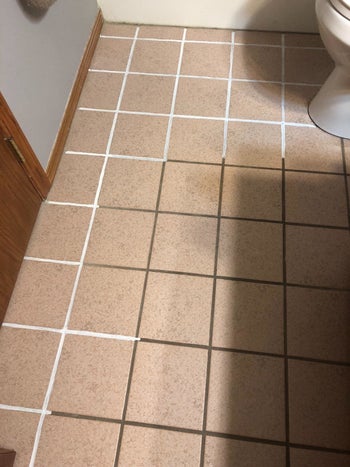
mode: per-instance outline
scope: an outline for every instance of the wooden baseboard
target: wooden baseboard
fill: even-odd
[[[68,101],[66,108],[50,157],[46,172],[50,181],[53,182],[57,170],[63,151],[73,117],[76,110],[84,82],[86,78],[93,54],[95,50],[102,27],[103,23],[103,18],[100,10],[97,16],[88,42],[72,89]]]

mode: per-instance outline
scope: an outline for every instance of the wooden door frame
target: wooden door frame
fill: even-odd
[[[0,125],[4,133],[6,138],[13,138],[19,150],[22,154],[24,158],[24,162],[21,163],[22,168],[37,191],[43,200],[45,199],[51,187],[51,183],[45,171],[36,156],[29,142],[20,127],[5,99],[0,91]]]

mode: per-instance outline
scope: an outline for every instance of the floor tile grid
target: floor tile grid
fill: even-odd
[[[79,264],[79,263],[78,262],[78,264]]]
[[[127,67],[118,101],[116,105],[116,111],[109,137],[107,145],[104,163],[102,167],[96,192],[90,220],[84,243],[74,284],[71,297],[66,316],[64,326],[61,332],[61,336],[49,382],[42,408],[42,411],[38,425],[30,462],[30,466],[34,466],[42,430],[43,425],[54,384],[66,334],[68,327],[70,316],[72,311],[80,277],[84,263],[84,259],[86,254],[88,245],[96,212],[98,208],[98,202],[99,196],[102,186],[105,170],[108,160],[108,156],[118,113],[127,77],[127,72],[130,66],[138,32],[138,27],[131,48]]]
[[[135,336],[139,336],[147,286],[154,242],[158,217],[158,212],[160,204],[161,194],[164,176],[165,166],[169,144],[172,124],[172,115],[174,111],[178,84],[179,74],[181,68],[184,44],[187,30],[184,28],[177,68],[178,74],[175,81],[172,101],[168,124],[167,134],[164,146],[164,156],[161,175],[159,185],[152,233],[148,257],[140,307]],[[116,451],[115,461],[114,463],[115,467],[118,465],[121,451],[128,406],[131,388],[137,350],[137,340],[134,346],[130,365],[130,369],[126,392],[122,417],[120,424],[120,429]]]
[[[205,462],[205,454],[207,431],[208,405],[209,403],[210,377],[211,368],[212,350],[214,327],[214,321],[216,297],[217,278],[219,250],[220,234],[223,191],[225,164],[227,146],[228,128],[229,117],[231,97],[231,88],[234,58],[235,34],[233,31],[231,34],[230,53],[229,76],[228,80],[224,129],[223,140],[222,158],[219,195],[217,218],[217,224],[216,239],[214,263],[212,300],[209,330],[208,354],[207,361],[206,383],[203,414],[202,435],[200,467],[203,467]]]

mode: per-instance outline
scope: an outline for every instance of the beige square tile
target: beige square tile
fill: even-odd
[[[350,446],[349,428],[350,424],[350,405],[349,401],[350,383],[350,368],[340,366],[290,360],[289,365],[289,403],[290,441],[294,443],[349,450]]]
[[[28,246],[26,251],[26,255],[36,257],[62,260],[79,261],[80,259],[88,228],[91,216],[92,209],[84,207],[67,206],[43,204],[41,208]]]
[[[323,43],[319,34],[310,34],[287,33],[285,36],[285,46],[298,47],[320,47],[324,48]]]
[[[137,41],[133,55],[130,71],[135,72],[157,73],[166,74],[176,74],[177,71],[180,53],[180,43],[174,42],[150,41]]]
[[[288,85],[285,85],[285,120],[289,122],[311,124],[313,124],[308,114],[308,106],[312,99],[316,94],[320,88],[316,86]]]
[[[343,165],[341,151],[340,139],[324,132],[317,128],[297,127],[286,126],[286,147],[285,151],[286,163],[286,169],[292,169],[342,173],[343,171]]]
[[[145,338],[208,345],[213,283],[212,279],[171,274],[150,273],[148,280],[141,324],[140,335]]]
[[[58,170],[56,174],[54,182],[49,193],[48,199],[54,201],[93,204],[97,188],[103,163],[103,158],[90,156],[76,155],[63,155],[60,162]]]
[[[144,343],[138,343],[126,419],[135,421],[195,429],[201,429],[204,404],[205,383],[207,363],[207,351],[203,349]]]
[[[341,467],[349,467],[350,463],[350,459],[349,455],[318,451],[305,449],[293,449],[293,447],[290,451],[290,455],[291,463],[292,467],[330,467],[334,466]]]
[[[85,152],[100,153],[105,154],[114,116],[113,113],[108,112],[90,111],[77,110],[74,117],[66,143],[65,150],[70,151]]]
[[[289,48],[285,48],[285,81],[289,83],[305,83],[322,85],[331,72],[334,68],[334,64],[326,50],[322,49],[311,49]]]
[[[12,449],[16,451],[15,466],[18,467],[26,467],[29,465],[33,447],[35,437],[40,415],[38,414],[4,410],[0,410],[0,425],[4,428],[0,432],[0,444],[2,448]]]
[[[215,312],[213,336],[213,346],[231,348],[262,352],[283,353],[283,287],[225,280],[218,280],[216,290]]]
[[[281,446],[276,446],[265,444],[254,443],[216,437],[206,436],[205,459],[204,465],[207,467],[216,467],[231,466],[233,461],[237,466],[252,467],[260,466],[261,467],[285,467],[285,448]]]
[[[157,162],[133,160],[121,159],[109,159],[106,170],[99,200],[100,205],[129,208],[155,209],[158,195],[162,164]]]
[[[145,273],[138,271],[122,270],[111,268],[85,266],[81,275],[72,313],[69,325],[70,329],[84,330],[91,331],[114,334],[134,336],[136,331],[136,327],[139,313],[144,282]]]
[[[324,290],[290,287],[287,291],[288,335],[288,353],[291,355],[318,359],[350,362],[350,349],[348,344],[350,340],[350,293]]]
[[[350,288],[350,239],[347,230],[326,229],[310,227],[287,226],[286,239],[287,280],[289,283],[341,288]]]
[[[78,414],[112,418],[121,418],[123,409],[132,351],[132,342],[81,336],[68,335],[65,340],[49,405],[49,410]]]
[[[239,43],[250,44],[278,45],[281,45],[281,34],[279,33],[270,32],[250,31],[235,31],[235,44]]]
[[[336,175],[286,172],[286,220],[290,222],[305,223],[348,227],[348,218],[345,183],[343,175]]]
[[[226,216],[252,218],[275,220],[281,220],[282,214],[282,175],[280,170],[263,170],[248,168],[226,167],[224,175],[223,195],[222,202],[222,215]]]
[[[207,430],[253,437],[265,438],[283,441],[285,437],[284,422],[284,363],[283,359],[218,351],[213,351],[211,361]]]
[[[118,118],[112,142],[111,149],[111,154],[159,158],[163,158],[164,154],[164,148],[168,124],[168,117],[164,117],[139,115],[126,115],[121,114]]]
[[[100,208],[97,212],[92,231],[85,260],[90,263],[146,268],[147,263],[154,220],[154,214],[146,212],[139,212]]]
[[[260,167],[275,168],[281,168],[282,164],[281,151],[281,129],[280,125],[273,125],[256,123],[242,122],[229,122],[228,129],[228,135],[226,157],[227,164],[233,164]]]
[[[146,465],[150,466],[165,467],[173,467],[199,465],[200,457],[201,436],[195,434],[141,427],[126,426],[124,431],[119,464],[126,467],[142,467]]]
[[[102,28],[101,34],[104,35],[114,36],[121,37],[129,37],[133,38],[135,34],[136,30],[136,26],[127,24],[125,24],[109,23],[105,22]]]
[[[1,329],[0,338],[0,350],[1,354],[0,375],[0,403],[7,405],[22,406],[30,408],[41,408],[44,400],[58,346],[60,336],[55,333],[17,329],[13,329],[5,327]]]
[[[159,214],[151,262],[151,267],[155,269],[178,271],[205,274],[213,274],[216,236],[217,220],[212,218],[194,217],[190,216]]]
[[[86,78],[78,106],[83,107],[99,109],[115,110],[116,109],[123,79],[123,75],[121,74],[98,72],[89,72]]]
[[[223,29],[203,28],[191,28],[187,30],[186,40],[191,41],[198,41],[231,42],[232,31]]]
[[[224,122],[220,121],[200,119],[178,118],[174,117],[172,125],[169,150],[168,153],[168,159],[181,160],[200,162],[204,162],[221,163],[223,147]]]
[[[177,163],[167,163],[162,188],[160,207],[161,210],[168,211],[217,215],[218,209],[220,182],[221,170],[221,166]]]
[[[139,31],[138,38],[149,38],[164,39],[177,40],[181,40],[183,35],[183,28],[174,27],[154,26],[141,26]]]
[[[35,465],[45,467],[54,466],[71,467],[69,466],[82,467],[98,465],[103,466],[113,465],[119,433],[119,425],[112,423],[106,423],[98,421],[72,418],[66,418],[58,416],[47,416],[44,422]]]
[[[252,119],[263,120],[281,121],[281,85],[272,83],[250,82],[244,82],[234,81],[232,83],[230,113],[230,118]]]
[[[125,71],[128,61],[132,43],[132,40],[125,39],[103,38],[99,38],[95,52],[91,62],[90,69],[98,69],[114,71]]]
[[[178,114],[215,117],[225,117],[227,94],[227,82],[224,80],[213,80],[201,78],[180,78],[179,83],[175,108],[175,113]]]
[[[234,48],[233,73],[233,78],[274,81],[281,81],[282,75],[282,53],[280,47],[269,47],[249,45],[250,46],[239,45]]]
[[[218,275],[272,281],[282,281],[282,228],[279,224],[226,219],[221,219],[219,251],[218,262]]]
[[[231,46],[227,44],[190,43],[186,43],[184,47],[181,70],[181,75],[204,76],[228,78],[230,69],[230,56]]]
[[[5,317],[5,322],[59,328],[63,327],[70,300],[77,271],[77,267],[59,264],[45,263],[24,260]]]
[[[140,75],[129,75],[127,81],[121,106],[122,110],[156,113],[170,113],[173,95],[174,86],[175,82],[175,78],[171,77],[158,76]]]

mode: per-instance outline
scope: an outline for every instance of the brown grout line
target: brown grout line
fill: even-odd
[[[287,446],[297,449],[303,449],[317,451],[328,452],[338,454],[350,455],[350,450],[331,448],[321,446],[293,443],[287,443],[283,441],[263,438],[258,438],[235,434],[226,433],[211,431],[205,431],[206,436],[256,443],[273,445],[278,446]],[[203,431],[201,430],[174,426],[148,423],[129,420],[125,420],[124,424],[127,426],[131,426],[149,429],[154,429],[198,435],[203,435]],[[84,419],[93,421],[97,421],[109,423],[120,424],[121,420],[117,419],[84,415],[62,412],[58,412],[52,411],[50,416],[55,416],[67,418]]]
[[[229,216],[221,215],[220,218],[230,220],[237,220],[249,222],[267,223],[280,224],[280,225],[293,226],[316,228],[342,230],[347,230],[350,228],[347,226],[333,225],[311,224],[298,222],[294,222],[261,218],[253,218],[237,216]],[[103,205],[99,205],[99,208],[104,209],[109,209],[113,210],[154,213],[158,212],[158,214],[165,215],[173,215],[193,217],[209,218],[216,219],[220,217],[218,215],[198,213],[183,212],[160,210],[155,210],[139,208],[129,208]]]
[[[349,201],[350,195],[348,179],[347,168],[345,153],[345,145],[344,140],[345,139],[341,138],[341,147],[342,155],[343,167],[344,175],[345,189],[346,201],[348,217],[348,226],[350,230],[350,199]]]
[[[215,252],[213,279],[212,299],[209,332],[209,340],[207,364],[206,379],[203,415],[202,430],[203,432],[202,437],[201,448],[200,467],[204,467],[205,457],[206,434],[205,433],[207,425],[208,407],[210,382],[211,362],[213,337],[214,321],[215,309],[217,280],[218,260],[220,236],[221,218],[222,203],[225,165],[225,158],[223,157],[222,159],[219,194],[217,217],[217,226]],[[231,46],[233,49],[233,44]]]
[[[282,167],[282,189],[281,193],[282,209],[282,248],[283,292],[283,335],[284,341],[283,345],[284,355],[284,401],[285,409],[284,413],[285,439],[287,444],[286,449],[286,467],[290,467],[291,463],[290,458],[290,449],[288,444],[290,440],[289,405],[289,372],[288,349],[288,333],[287,320],[288,316],[287,311],[287,273],[286,232],[287,228],[286,221],[286,184],[285,161],[285,126],[284,122],[281,126],[281,145]],[[282,49],[281,47],[281,69],[282,81],[285,82],[285,35],[282,33],[281,40]],[[282,121],[285,122],[285,84],[283,83],[281,87],[281,101]]]
[[[284,282],[255,279],[241,277],[227,276],[223,276],[217,275],[217,279],[224,280],[243,282],[271,285],[275,285],[279,286],[283,285]],[[350,288],[344,288],[330,287],[313,284],[309,285],[310,284],[287,283],[287,287],[307,288],[310,289],[332,291],[346,292],[350,292]],[[213,275],[197,273],[182,271],[166,270],[153,268],[149,268],[149,272],[154,273],[158,273],[178,275],[184,275],[194,277],[211,278],[215,277]],[[100,264],[96,263],[84,263],[85,266],[101,267],[119,269],[132,270],[137,271],[146,272],[146,268],[129,267],[125,266],[117,265]]]
[[[138,336],[140,329],[143,310],[150,268],[152,254],[158,218],[158,211],[160,203],[162,189],[166,162],[163,162],[159,185],[153,228],[150,245],[144,282],[138,318],[135,335]],[[124,405],[117,446],[114,467],[118,466],[123,436],[127,410],[130,394],[137,349],[138,345],[138,340],[134,344],[132,356],[130,364],[129,374],[126,392],[124,401]]]

